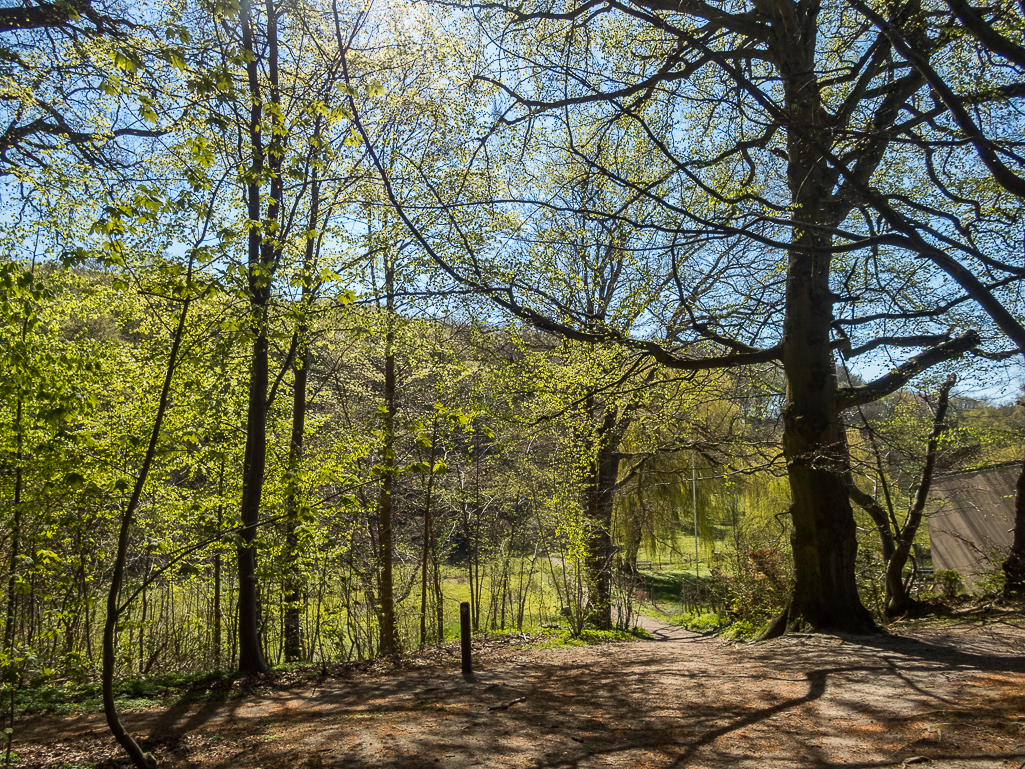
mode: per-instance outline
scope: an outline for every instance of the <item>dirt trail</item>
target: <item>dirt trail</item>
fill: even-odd
[[[321,681],[245,699],[210,702],[130,714],[124,719],[158,757],[162,766],[241,769],[324,766],[464,769],[471,766],[576,769],[627,767],[715,769],[769,767],[900,767],[910,758],[937,769],[1025,766],[1025,631],[1004,625],[926,629],[880,638],[797,637],[750,645],[728,643],[646,619],[643,624],[659,640],[553,650],[512,649],[483,659],[471,680],[464,680],[454,659],[446,666]],[[70,719],[42,718],[18,725],[18,753],[31,766],[94,762],[116,753],[100,716]]]

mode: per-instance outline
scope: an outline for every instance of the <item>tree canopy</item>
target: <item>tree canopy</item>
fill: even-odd
[[[641,551],[674,550],[687,528],[699,553],[689,567],[699,582],[702,541],[721,548],[708,579],[770,573],[774,589],[745,617],[774,618],[762,631],[876,631],[857,560],[877,551],[887,610],[897,612],[933,469],[1021,453],[1016,415],[961,408],[956,385],[1019,375],[1025,337],[1020,289],[1023,199],[1021,18],[1009,2],[978,8],[962,1],[776,0],[663,3],[656,0],[533,0],[525,3],[189,2],[141,8],[104,0],[0,8],[0,170],[5,178],[0,234],[9,254],[0,265],[0,487],[5,596],[1,683],[13,691],[59,675],[100,676],[110,728],[139,766],[152,762],[119,724],[114,695],[118,676],[226,665],[257,674],[273,663],[387,655],[445,638],[451,569],[462,569],[475,629],[565,616],[575,630],[629,624]],[[1025,579],[1025,523],[1005,570],[1011,585]],[[882,539],[867,544],[852,498]],[[897,499],[905,477],[920,479],[918,496]],[[882,441],[891,439],[902,462],[882,463]],[[868,477],[895,498],[867,494]]]

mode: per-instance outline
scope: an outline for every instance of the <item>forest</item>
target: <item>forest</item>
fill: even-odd
[[[566,623],[574,633],[632,628],[642,563],[675,561],[689,601],[762,638],[809,631],[868,633],[920,606],[911,592],[934,473],[1021,460],[1025,407],[1016,404],[1025,342],[1023,275],[1025,20],[1012,0],[974,7],[964,0],[627,0],[475,2],[25,0],[0,7],[0,233],[6,252],[0,263],[0,710],[13,728],[22,692],[99,681],[110,731],[138,767],[154,765],[117,717],[117,682],[157,674],[221,669],[256,675],[274,666],[399,655],[452,637],[461,601],[469,601],[475,633]],[[1012,549],[994,556],[993,588],[1011,602],[1025,592],[1025,475],[1021,476]]]

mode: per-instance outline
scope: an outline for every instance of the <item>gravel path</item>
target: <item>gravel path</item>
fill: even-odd
[[[646,619],[642,622],[657,641],[555,649],[507,648],[482,655],[473,678],[463,679],[456,659],[442,666],[303,683],[245,699],[222,700],[130,714],[124,719],[167,767],[249,769],[279,767],[423,768],[509,767],[567,769],[609,767],[721,769],[831,767],[897,767],[920,763],[938,769],[1022,768],[1025,757],[1025,630],[1003,625],[927,629],[879,638],[792,637],[761,644],[733,644]],[[41,719],[18,725],[18,751],[29,767],[94,761],[117,755],[100,716],[72,719]]]

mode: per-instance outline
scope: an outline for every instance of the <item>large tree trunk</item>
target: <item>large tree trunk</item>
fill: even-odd
[[[837,410],[837,384],[831,338],[834,296],[830,289],[832,212],[829,201],[836,179],[816,148],[831,144],[823,119],[817,78],[814,69],[816,8],[801,9],[786,0],[778,2],[797,18],[782,18],[772,26],[774,38],[770,43],[782,78],[788,109],[788,183],[792,201],[794,226],[788,259],[783,344],[783,366],[787,384],[783,442],[792,496],[792,542],[795,580],[792,596],[784,614],[767,629],[766,634],[813,629],[867,633],[877,629],[868,611],[863,607],[855,584],[856,528],[845,480],[848,469],[848,448]]]

